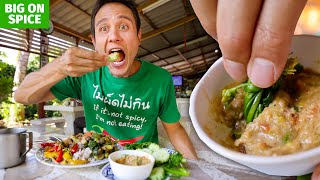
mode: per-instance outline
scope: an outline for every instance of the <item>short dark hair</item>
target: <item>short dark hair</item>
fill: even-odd
[[[95,38],[95,17],[97,13],[101,8],[103,6],[108,3],[115,2],[121,3],[122,4],[129,8],[132,12],[135,19],[137,31],[138,34],[141,24],[141,23],[140,19],[139,14],[132,0],[97,0],[92,12],[91,17],[91,32],[94,38]]]

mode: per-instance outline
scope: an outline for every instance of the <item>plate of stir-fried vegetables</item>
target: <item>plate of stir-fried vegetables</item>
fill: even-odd
[[[108,136],[103,134],[91,131],[83,134],[81,133],[67,138],[60,141],[45,141],[41,143],[41,147],[37,151],[35,155],[37,160],[42,163],[51,166],[59,167],[64,168],[77,168],[95,166],[107,163],[109,154],[115,151],[119,150],[120,146]]]

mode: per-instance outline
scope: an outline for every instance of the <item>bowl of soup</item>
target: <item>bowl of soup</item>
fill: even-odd
[[[274,96],[272,101],[252,122],[241,124],[241,118],[243,118],[241,103],[243,103],[243,96],[238,97],[239,101],[234,100],[233,105],[233,111],[226,112],[225,107],[221,101],[223,90],[237,86],[236,84],[224,69],[222,59],[217,60],[210,68],[200,80],[191,94],[189,111],[193,126],[200,139],[210,148],[217,153],[227,158],[261,172],[269,175],[290,176],[297,176],[306,174],[312,172],[316,165],[320,163],[320,97],[320,49],[320,37],[307,35],[299,35],[293,37],[290,56],[297,58],[299,63],[303,66],[303,71],[298,75],[294,75],[295,78],[287,78],[285,86],[283,90],[280,88]],[[242,130],[240,134],[235,133],[237,128],[242,126]],[[237,110],[237,105],[241,107]],[[237,121],[232,121],[236,117]]]
[[[155,158],[150,154],[147,153],[143,151],[135,150],[119,150],[121,151],[116,151],[110,154],[109,157],[109,161],[112,171],[116,178],[123,180],[143,180],[148,178],[151,173],[152,170],[155,162]]]

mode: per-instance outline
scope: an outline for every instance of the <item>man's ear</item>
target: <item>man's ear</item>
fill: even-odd
[[[91,34],[89,35],[94,46],[95,48],[95,39],[93,35]]]
[[[140,43],[138,44],[141,44],[142,34],[142,29],[140,27],[138,34],[138,38]]]

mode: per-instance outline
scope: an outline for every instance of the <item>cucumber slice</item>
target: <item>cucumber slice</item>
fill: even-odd
[[[154,168],[153,168],[149,177],[150,180],[160,180],[164,179],[165,173],[164,169],[161,167],[156,167]]]
[[[167,150],[163,149],[159,149],[159,150],[153,152],[152,155],[154,156],[156,163],[164,163],[168,161],[170,156],[170,155]]]
[[[157,151],[161,149],[159,145],[155,143],[151,143],[148,147],[148,149],[149,149],[153,152]]]

